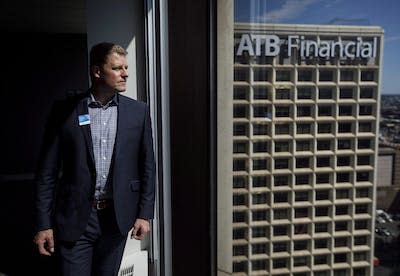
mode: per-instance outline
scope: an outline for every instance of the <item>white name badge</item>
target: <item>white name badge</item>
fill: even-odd
[[[89,114],[85,114],[83,115],[79,115],[78,118],[79,125],[81,126],[90,124],[90,118]]]

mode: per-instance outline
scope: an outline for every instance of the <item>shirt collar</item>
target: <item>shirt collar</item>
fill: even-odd
[[[103,106],[100,102],[95,99],[91,91],[89,94],[88,101],[88,106],[94,108],[106,108],[112,106],[118,106],[119,101],[118,94],[117,92],[112,99],[106,104]]]

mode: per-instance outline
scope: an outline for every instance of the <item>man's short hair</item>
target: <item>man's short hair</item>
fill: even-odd
[[[100,66],[104,65],[107,61],[108,56],[113,53],[117,53],[117,54],[125,56],[127,55],[127,51],[121,46],[113,43],[107,42],[103,42],[93,46],[90,51],[90,68],[92,68],[92,66]]]

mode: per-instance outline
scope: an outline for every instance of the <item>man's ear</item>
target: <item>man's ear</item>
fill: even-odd
[[[96,79],[97,77],[97,79],[101,77],[101,71],[99,66],[95,65],[93,67],[92,65],[91,71],[92,69],[92,74]]]

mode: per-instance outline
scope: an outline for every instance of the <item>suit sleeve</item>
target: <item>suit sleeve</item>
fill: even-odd
[[[55,194],[55,189],[58,177],[60,166],[60,159],[59,157],[60,153],[59,122],[57,114],[57,105],[54,104],[50,113],[45,129],[44,137],[38,167],[36,173],[35,183],[36,187],[35,209],[36,223],[36,231],[39,231],[49,229],[53,227],[52,219]]]
[[[146,105],[145,114],[143,130],[142,134],[140,155],[141,173],[141,190],[139,206],[139,212],[138,217],[144,219],[152,219],[154,216],[155,180],[155,165],[153,148],[153,144],[151,122],[149,111],[149,109]]]

